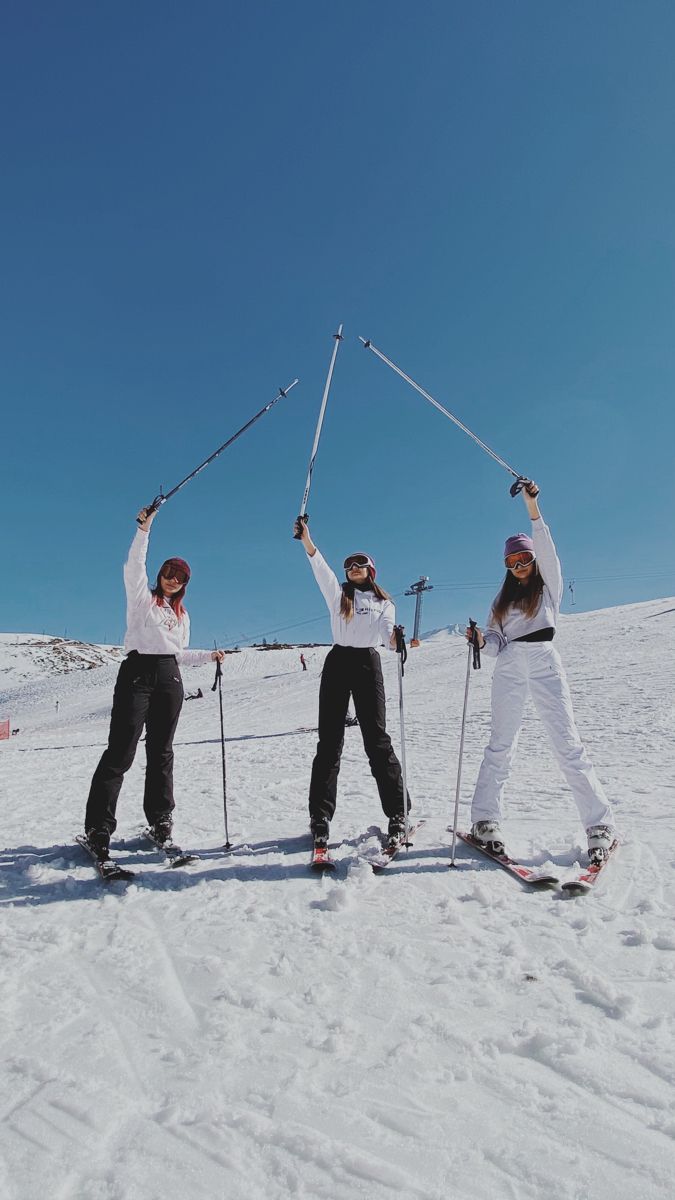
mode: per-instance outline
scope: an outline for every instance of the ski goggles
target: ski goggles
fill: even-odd
[[[173,580],[182,585],[186,584],[189,578],[189,576],[183,568],[169,564],[164,566],[161,571],[161,577],[168,581]]]
[[[505,557],[505,566],[509,569],[513,569],[519,566],[527,567],[536,561],[536,555],[529,551],[521,551],[510,554]]]
[[[347,571],[354,567],[363,568],[373,568],[374,565],[372,561],[367,555],[361,554],[355,554],[346,558],[343,565],[346,572]]]

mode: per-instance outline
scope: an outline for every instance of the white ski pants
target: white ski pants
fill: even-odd
[[[498,655],[493,676],[491,703],[492,720],[490,741],[485,750],[474,793],[471,814],[472,822],[500,819],[502,798],[516,750],[528,691],[552,745],[555,755],[576,802],[584,828],[598,824],[614,825],[611,807],[577,732],[569,688],[559,654],[551,642],[533,643],[512,642]]]

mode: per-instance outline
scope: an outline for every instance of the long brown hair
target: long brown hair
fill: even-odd
[[[348,622],[353,618],[354,612],[354,595],[356,590],[365,590],[363,589],[357,589],[355,584],[349,581],[346,581],[341,584],[342,594],[340,608],[340,613],[344,620]],[[373,592],[377,599],[382,600],[389,600],[392,598],[373,580],[370,568],[368,570],[368,584],[367,589]]]
[[[519,582],[512,572],[507,570],[501,589],[492,606],[491,619],[501,626],[509,608],[519,608],[526,617],[533,618],[539,607],[544,586],[544,582],[539,570],[538,565],[535,560],[533,572],[524,583]]]

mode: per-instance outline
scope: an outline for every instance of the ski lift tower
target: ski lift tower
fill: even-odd
[[[419,634],[423,593],[433,589],[433,585],[428,584],[429,577],[420,576],[418,581],[410,585],[410,589],[404,595],[415,595],[416,599],[413,637],[410,642],[411,647],[420,646]]]

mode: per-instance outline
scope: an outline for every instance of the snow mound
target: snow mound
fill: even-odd
[[[107,664],[120,662],[124,654],[121,647],[94,645],[64,638],[41,635],[0,634],[0,672],[4,686],[53,675],[63,675],[73,671],[90,670]]]

